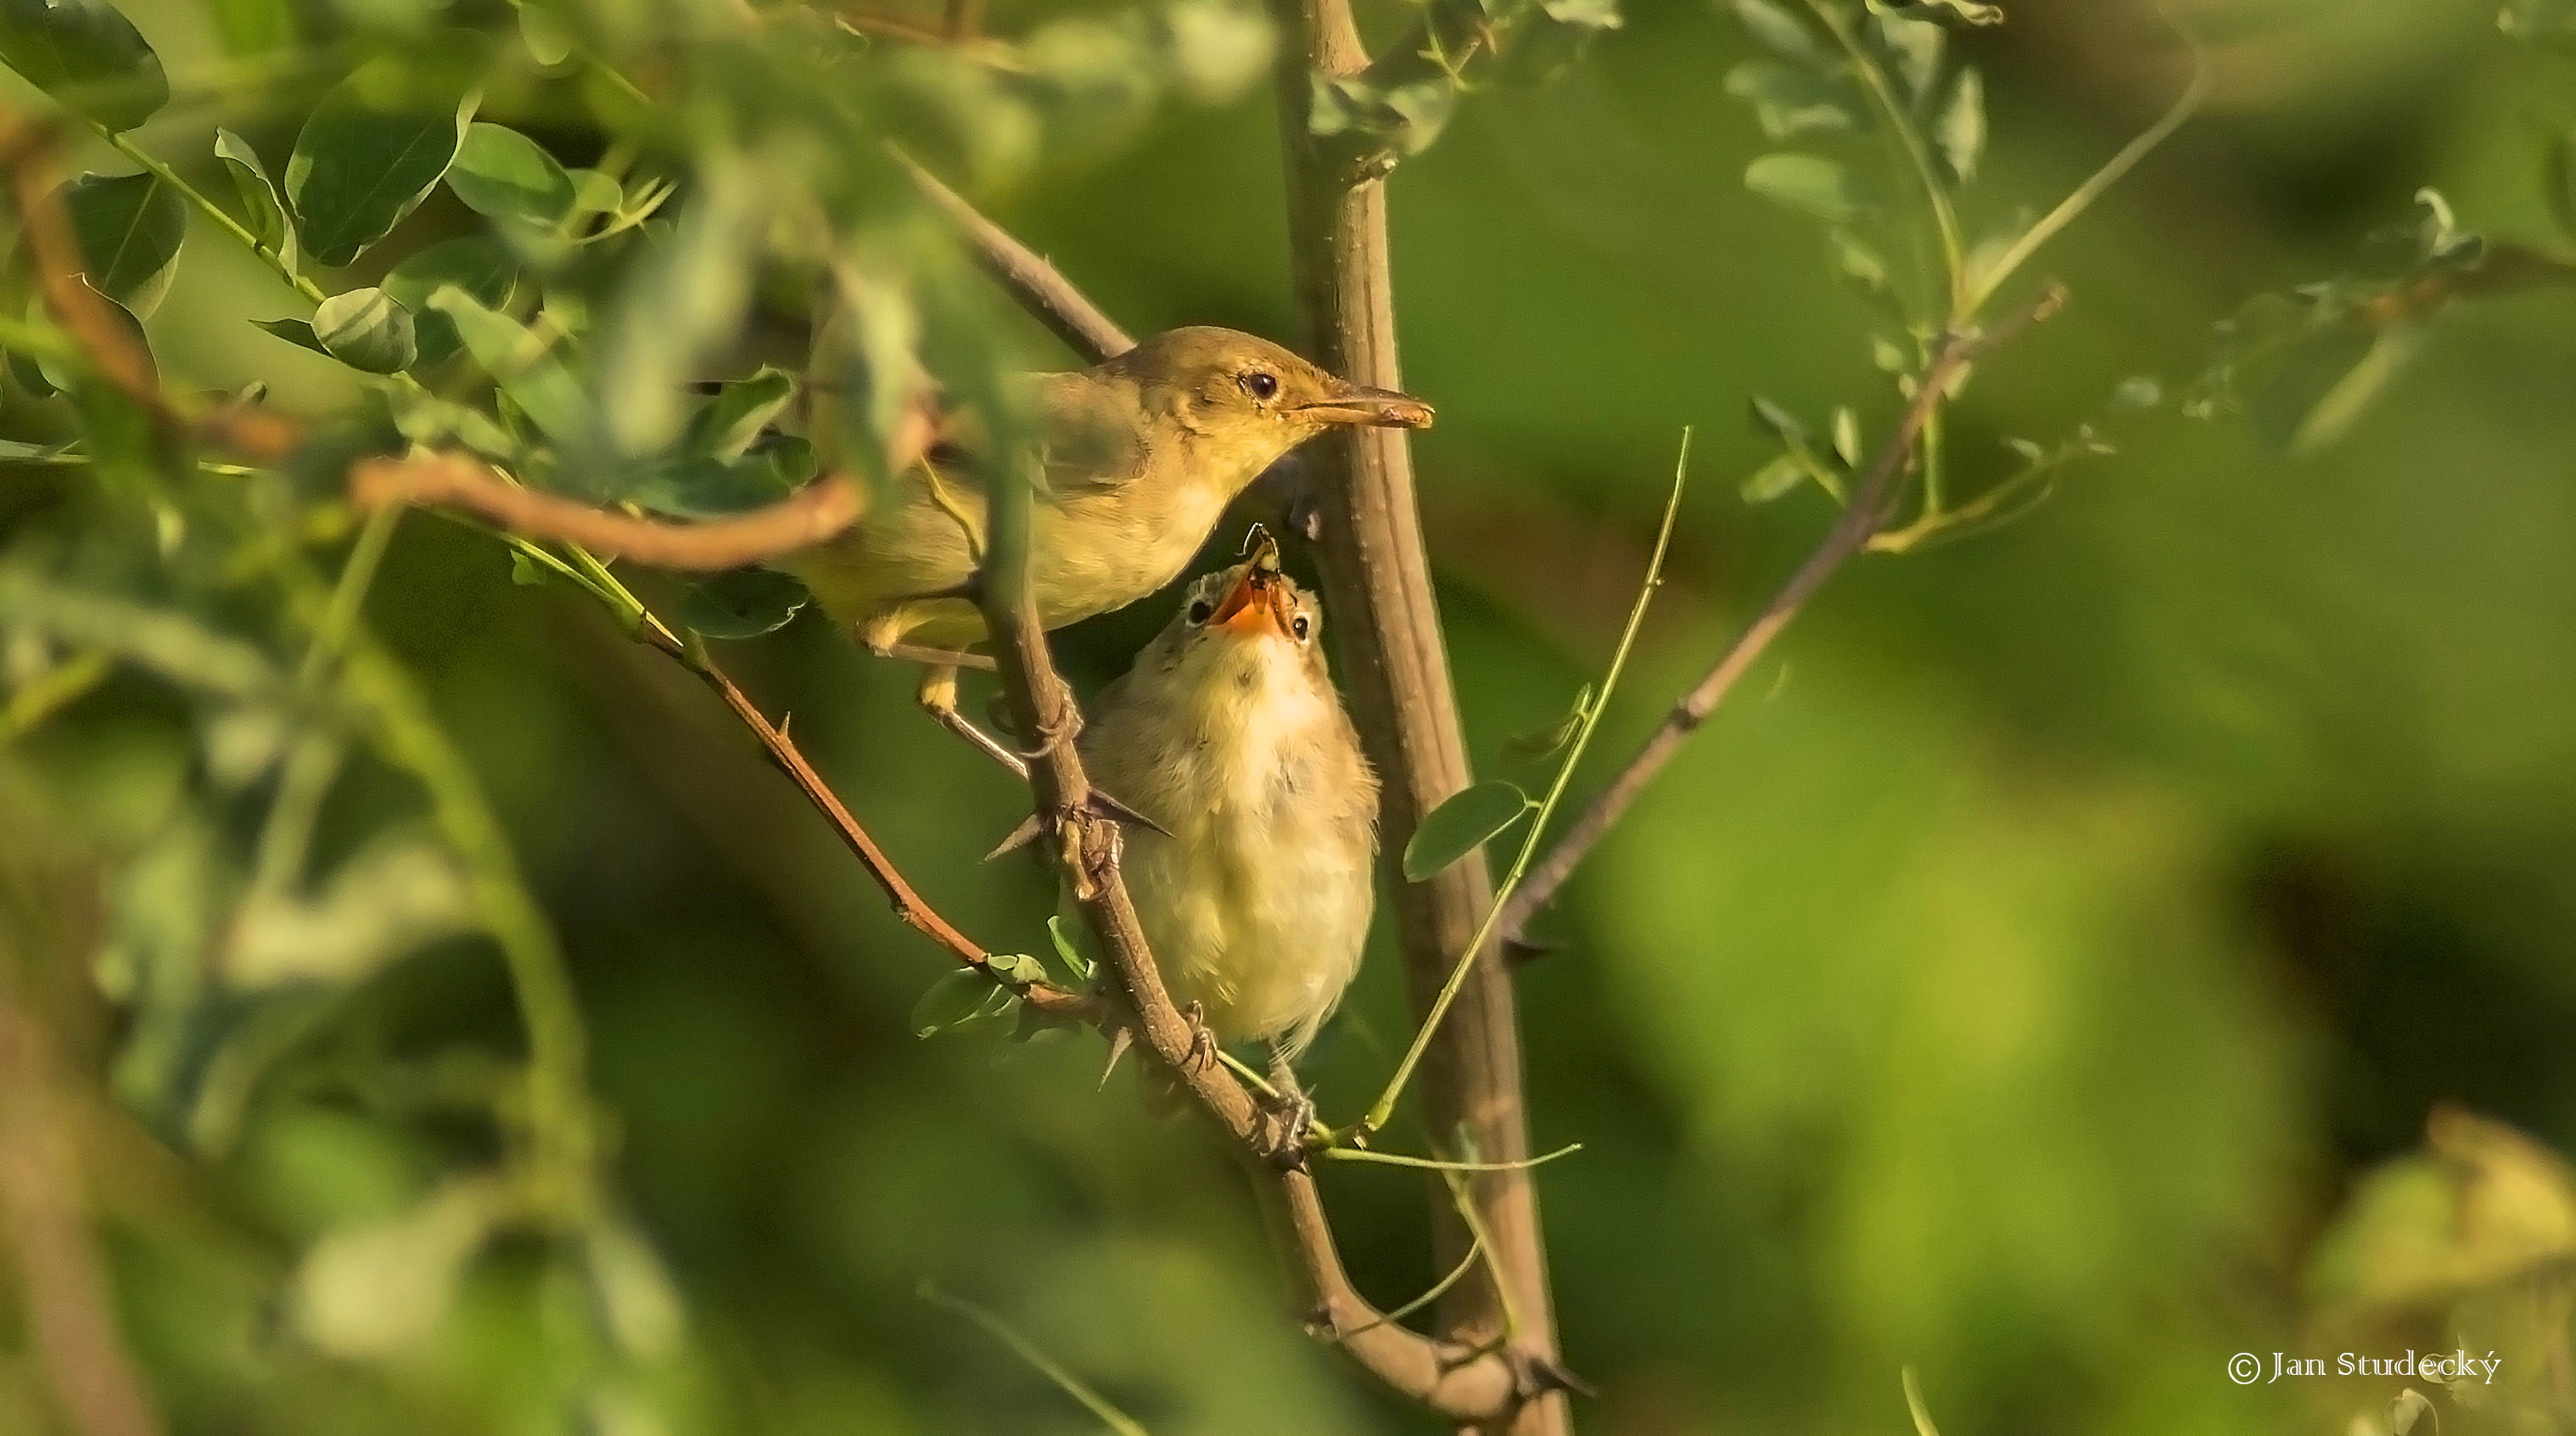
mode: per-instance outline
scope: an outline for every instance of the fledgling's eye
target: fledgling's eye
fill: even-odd
[[[1266,402],[1275,396],[1279,387],[1279,378],[1274,374],[1264,370],[1251,370],[1242,375],[1239,381],[1244,390],[1257,401]]]
[[[1213,606],[1203,599],[1193,601],[1189,606],[1187,612],[1187,621],[1193,625],[1203,625],[1213,614]]]
[[[1294,636],[1298,641],[1303,642],[1308,638],[1310,631],[1310,620],[1305,614],[1299,614],[1293,619],[1292,628]]]

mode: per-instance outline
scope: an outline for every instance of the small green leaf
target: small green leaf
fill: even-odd
[[[1053,947],[1062,962],[1078,983],[1088,985],[1093,978],[1094,964],[1084,955],[1076,938],[1067,931],[1065,923],[1060,916],[1050,916],[1047,925]]]
[[[149,316],[169,288],[186,229],[186,204],[176,189],[150,173],[119,176],[86,174],[63,188],[61,195],[70,217],[90,285],[138,316]]]
[[[413,319],[407,309],[379,288],[361,288],[327,298],[317,307],[312,323],[313,333],[328,352],[353,368],[376,374],[393,374],[409,368],[418,354]]]
[[[530,138],[504,126],[478,121],[469,126],[444,179],[467,206],[489,217],[545,230],[553,228],[569,215],[575,204],[575,186],[561,164]]]
[[[1946,30],[1936,24],[1891,13],[1879,13],[1871,16],[1868,32],[1875,46],[1904,80],[1908,95],[1920,106],[1930,94],[1939,78],[1947,41]]]
[[[908,1022],[916,1036],[923,1039],[985,1021],[1006,1010],[1015,999],[1010,992],[976,969],[960,968],[944,973],[918,1000]]]
[[[603,172],[588,168],[576,168],[566,171],[574,192],[573,208],[576,213],[617,214],[625,204],[625,194],[619,182]]]
[[[555,577],[551,571],[528,557],[524,552],[512,551],[510,579],[514,585],[526,587],[541,587],[550,584]]]
[[[1844,165],[1821,156],[1792,152],[1783,152],[1760,156],[1747,167],[1743,182],[1753,192],[1791,209],[1836,224],[1850,223],[1874,208]]]
[[[2001,7],[1968,0],[1868,0],[1868,9],[1875,14],[1929,22],[1956,29],[1987,28],[2005,23],[2006,15]]]
[[[798,580],[770,569],[738,569],[716,576],[692,588],[683,600],[677,615],[684,624],[705,637],[715,639],[745,639],[766,634],[786,625],[811,597]]]
[[[1792,491],[1807,475],[1807,467],[1796,455],[1784,453],[1771,460],[1742,482],[1739,493],[1746,504],[1756,506],[1774,501]]]
[[[414,315],[419,365],[440,364],[457,353],[463,344],[449,316],[428,307],[429,298],[445,285],[457,286],[486,308],[497,312],[508,307],[517,288],[518,265],[498,242],[486,235],[473,235],[441,241],[407,256],[386,275],[381,287]]]
[[[1048,976],[1044,967],[1035,957],[1022,954],[996,954],[986,954],[986,966],[997,978],[1016,987],[1046,982]]]
[[[1453,865],[1512,826],[1537,805],[1516,783],[1489,778],[1451,796],[1426,815],[1406,846],[1401,865],[1408,881],[1422,882]]]
[[[1802,445],[1809,441],[1810,432],[1804,424],[1782,406],[1764,396],[1758,394],[1751,397],[1751,412],[1759,425],[1787,444]]]
[[[1733,0],[1733,9],[1749,34],[1758,42],[1784,57],[1820,70],[1830,66],[1830,59],[1813,33],[1804,23],[1772,0]]]
[[[1513,736],[1505,741],[1500,756],[1505,764],[1535,761],[1553,755],[1571,742],[1591,710],[1595,697],[1594,687],[1587,682],[1579,691],[1567,712],[1548,726]]]
[[[1988,134],[1980,72],[1972,66],[1962,67],[1934,128],[1935,139],[1949,166],[1962,182],[1973,179]]]
[[[1831,436],[1832,449],[1846,469],[1856,469],[1860,461],[1862,441],[1855,413],[1847,406],[1837,408],[1833,417]]]
[[[1905,351],[1896,342],[1875,334],[1872,338],[1872,362],[1874,367],[1887,374],[1897,375],[1906,373],[1910,367],[1910,361]]]
[[[2162,402],[2164,393],[2162,382],[2153,375],[2137,375],[2122,379],[2115,388],[2108,402],[2108,407],[2114,412],[2136,413],[2154,409]]]
[[[749,379],[725,383],[689,420],[679,446],[689,453],[728,459],[740,457],[793,398],[797,384],[793,376],[778,368],[765,366]]]
[[[1767,137],[1777,140],[1815,131],[1849,131],[1858,128],[1857,117],[1845,102],[1845,92],[1817,74],[1770,59],[1753,59],[1738,64],[1728,72],[1723,83],[1728,93],[1753,105],[1758,123]]]
[[[248,227],[261,247],[292,266],[294,259],[293,236],[282,198],[255,151],[241,137],[228,129],[217,129],[214,147],[215,153],[222,160],[244,205]]]
[[[320,340],[312,324],[307,320],[295,318],[283,318],[272,320],[252,320],[255,326],[274,336],[317,354],[332,357],[328,348]]]
[[[732,460],[683,453],[665,457],[646,465],[623,483],[620,498],[654,512],[689,518],[718,517],[762,508],[786,498],[797,487],[768,453]]]
[[[535,335],[515,320],[487,307],[461,287],[449,283],[438,288],[427,301],[430,310],[446,315],[478,365],[497,382],[503,395],[518,405],[532,422],[558,444],[572,443],[586,431],[586,408],[581,387],[563,363]]]
[[[104,0],[0,0],[0,61],[76,113],[116,134],[132,129],[162,108],[171,96],[162,63],[129,20]]]
[[[318,264],[346,266],[393,229],[431,192],[456,156],[477,99],[474,92],[424,99],[416,95],[406,56],[388,56],[369,63],[325,95],[303,127],[286,170],[285,186],[304,248]]]
[[[1828,241],[1833,251],[1838,272],[1872,296],[1885,295],[1889,286],[1889,272],[1886,261],[1877,249],[1842,228],[1837,227],[1828,231]]]
[[[574,35],[563,21],[539,5],[522,3],[517,6],[522,43],[528,54],[541,68],[552,69],[562,66],[570,57],[574,48]]]

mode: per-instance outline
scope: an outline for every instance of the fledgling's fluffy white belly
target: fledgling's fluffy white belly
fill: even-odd
[[[1144,930],[1176,1003],[1200,1003],[1209,1027],[1221,1042],[1275,1038],[1301,1050],[1328,1016],[1359,964],[1371,907],[1368,868],[1336,870],[1316,857],[1334,850],[1324,835],[1268,830],[1264,853],[1248,854],[1204,825],[1184,822],[1171,838],[1141,832],[1126,843],[1124,860]]]

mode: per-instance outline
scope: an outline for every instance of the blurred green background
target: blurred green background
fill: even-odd
[[[1624,1435],[1908,1430],[1898,1370],[1912,1365],[1944,1433],[2337,1430],[2408,1382],[2231,1384],[2231,1352],[2335,1351],[2314,1255],[2355,1188],[2449,1101],[2576,1151],[2576,300],[2548,292],[2459,309],[2343,441],[2293,461],[2243,417],[2131,419],[2030,518],[1977,541],[1859,564],[1803,618],[1572,885],[1520,987],[1535,1145],[1585,1147],[1538,1174],[1567,1363],[1599,1389],[1578,1425]],[[630,1284],[576,1282],[535,1243],[503,1240],[466,1264],[452,1303],[383,1354],[334,1354],[288,1315],[290,1273],[310,1244],[409,1209],[489,1139],[443,1115],[439,1093],[521,1039],[491,947],[449,938],[275,1022],[278,1055],[223,1142],[195,1147],[150,1111],[92,1164],[126,1337],[180,1432],[1036,1433],[1098,1429],[1062,1392],[916,1290],[925,1282],[995,1310],[1158,1434],[1429,1431],[1296,1331],[1240,1176],[1200,1129],[1147,1117],[1125,1075],[1095,1092],[1099,1044],[914,1040],[905,1014],[942,967],[703,690],[564,590],[512,586],[502,548],[449,522],[410,517],[365,610],[468,754],[571,960],[609,1129]],[[1576,792],[1605,776],[1831,521],[1817,493],[1749,509],[1734,488],[1775,450],[1743,415],[1757,391],[1812,415],[1859,395],[1874,434],[1898,404],[1870,368],[1871,315],[1832,275],[1813,231],[1738,184],[1764,139],[1719,81],[1751,48],[1731,17],[1694,0],[1636,0],[1622,27],[1551,84],[1484,91],[1389,186],[1406,383],[1441,411],[1414,451],[1465,723],[1480,761],[1598,672],[1634,588],[1684,425],[1698,430],[1673,572]],[[2212,104],[2039,261],[2073,290],[2069,311],[1986,362],[1952,420],[1953,465],[2000,474],[2008,435],[2055,440],[2130,374],[2189,380],[2242,300],[2332,274],[2433,184],[2471,227],[2548,242],[2543,150],[2574,118],[2567,64],[2509,44],[2478,2],[2198,0],[2217,71]],[[1077,164],[989,196],[993,212],[1134,330],[1217,322],[1293,339],[1273,111],[1259,84],[1223,108],[1173,107]],[[943,911],[998,950],[1040,948],[1053,880],[1022,861],[977,862],[1022,811],[1012,785],[910,711],[910,671],[871,661],[813,615],[720,653]],[[48,912],[79,971],[115,891],[183,907],[139,868],[195,785],[189,708],[146,678],[121,676],[0,754],[0,851],[24,935]],[[1985,70],[1994,131],[1971,230],[2049,205],[2164,107],[2187,69],[2142,0],[2017,0],[2008,25],[1953,42]],[[286,409],[327,408],[346,379],[237,321],[282,313],[282,288],[200,225],[151,335],[175,381],[210,390],[266,378]],[[1430,1284],[1427,1193],[1415,1174],[1332,1165],[1325,1192],[1360,1285],[1387,1306]],[[1385,935],[1308,1076],[1330,1114],[1365,1100],[1410,1032]],[[1159,599],[1058,636],[1080,685],[1103,683],[1167,616]],[[0,1433],[54,1432],[26,1326],[0,1315]],[[324,810],[324,842],[352,843],[410,800],[363,771]],[[139,2],[130,13],[176,71],[209,44],[193,8]],[[62,1044],[83,1071],[108,1069],[117,1013],[75,992]],[[0,470],[0,527],[40,524],[73,478]],[[655,1358],[611,1389],[586,1310],[604,1300]],[[2472,1224],[2435,1202],[2394,1221],[2419,1242],[2467,1241]],[[2449,1349],[2448,1295],[2390,1341]],[[2506,1273],[2559,1300],[2570,1250]],[[2569,1431],[2563,1390],[2509,1429]]]

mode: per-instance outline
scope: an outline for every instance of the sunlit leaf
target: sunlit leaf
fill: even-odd
[[[1947,44],[1947,34],[1940,25],[1882,10],[1869,18],[1868,33],[1876,49],[1883,53],[1905,83],[1906,91],[1918,106],[1927,100],[1938,81]]]
[[[171,97],[162,63],[129,20],[104,0],[0,0],[0,62],[81,116],[117,133],[134,128],[159,110]]]
[[[1874,208],[1861,187],[1842,163],[1812,154],[1785,152],[1760,156],[1748,166],[1743,181],[1750,190],[1794,210],[1837,224],[1848,223]]]
[[[671,443],[683,427],[682,390],[709,353],[731,335],[750,297],[751,266],[746,257],[765,213],[760,174],[749,157],[737,157],[702,177],[668,242],[652,246],[620,292],[614,310],[605,315],[597,354],[601,412],[612,446],[621,455],[648,455]]]
[[[413,318],[406,308],[379,288],[361,288],[330,297],[318,305],[311,325],[316,338],[330,354],[353,367],[369,373],[392,374],[410,367],[417,353]]]
[[[382,238],[431,192],[456,156],[477,99],[474,94],[423,97],[416,93],[403,57],[391,56],[370,63],[326,94],[304,124],[286,170],[285,187],[305,250],[320,264],[344,267]]]
[[[1868,0],[1868,9],[1875,14],[1903,17],[1963,29],[1991,27],[2005,23],[2006,15],[2001,7],[1968,0]]]
[[[386,962],[431,941],[470,929],[472,908],[467,879],[445,848],[419,839],[380,837],[338,867],[315,896],[255,892],[241,906],[230,928],[225,970],[232,982],[253,987],[300,981],[348,981],[371,973]]]
[[[2161,381],[2152,375],[2136,375],[2124,378],[2116,385],[2108,401],[2108,407],[2114,412],[2136,413],[2154,409],[2163,401],[2164,391]]]
[[[1947,163],[1962,182],[1973,179],[1988,135],[1981,74],[1974,66],[1961,67],[1948,98],[1934,126],[1934,137]]]
[[[1794,455],[1784,453],[1772,459],[1745,479],[1739,487],[1740,496],[1747,504],[1756,506],[1772,502],[1792,491],[1807,475],[1807,467]]]
[[[486,216],[543,230],[559,224],[575,206],[575,186],[561,164],[527,136],[501,125],[478,121],[469,125],[444,178],[463,203]]]
[[[153,174],[114,176],[88,174],[64,187],[61,196],[70,216],[90,285],[139,317],[150,315],[168,290],[186,231],[186,203],[175,189]]]
[[[1518,784],[1489,778],[1451,796],[1426,815],[1406,846],[1401,865],[1408,881],[1422,882],[1453,865],[1516,823],[1535,805]]]
[[[691,588],[681,603],[678,616],[682,623],[705,637],[716,639],[748,639],[782,628],[811,598],[798,580],[773,570],[754,568],[722,573]]]
[[[1832,450],[1847,469],[1856,469],[1860,461],[1862,441],[1855,412],[1847,406],[1836,408],[1833,418],[1831,432]]]
[[[1078,935],[1068,932],[1067,926],[1061,916],[1050,916],[1047,924],[1052,946],[1060,959],[1078,984],[1089,985],[1094,971],[1094,963],[1084,952]]]
[[[344,1357],[382,1359],[410,1349],[428,1338],[451,1307],[461,1270],[489,1239],[505,1200],[500,1188],[485,1179],[452,1179],[417,1207],[390,1220],[343,1229],[328,1236],[306,1255],[296,1275],[294,1315],[298,1328],[321,1350]]]
[[[572,56],[576,37],[565,23],[541,5],[522,3],[516,6],[522,43],[530,57],[542,68],[553,69],[561,66]]]

